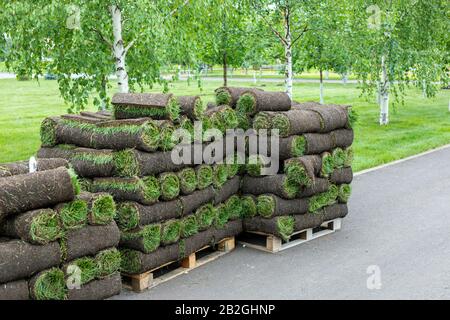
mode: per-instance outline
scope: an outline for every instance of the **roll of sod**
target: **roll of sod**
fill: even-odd
[[[157,150],[160,144],[160,130],[155,121],[148,119],[109,121],[102,123],[92,124],[69,120],[56,117],[51,117],[44,120],[41,126],[41,141],[43,147],[52,147],[58,144],[71,144],[87,148],[121,150],[131,148],[135,148],[144,151],[152,152]]]
[[[53,268],[48,270],[40,272],[31,279],[29,283],[30,289],[30,294],[33,300],[65,300],[67,297],[67,289],[64,272],[58,268]]]
[[[2,284],[0,284],[0,301],[9,300],[30,300],[29,293],[28,281],[24,280],[17,280],[19,281],[10,282]]]
[[[286,199],[290,199],[295,198],[300,191],[298,184],[293,183],[288,179],[287,175],[282,174],[273,175],[260,177],[256,177],[244,176],[242,180],[241,187],[241,192],[256,195],[264,194],[269,193],[274,194]]]
[[[257,198],[253,195],[248,194],[246,195],[241,196],[242,206],[242,218],[251,218],[257,215]]]
[[[305,229],[318,227],[324,222],[338,218],[344,218],[348,213],[348,207],[344,204],[334,204],[321,209],[316,213],[310,213],[303,215],[295,216],[295,231],[300,231]]]
[[[227,169],[227,173],[228,179],[234,178],[235,176],[239,174],[241,170],[241,166],[243,166],[243,164],[239,164],[238,161],[237,157],[235,157],[232,163],[226,163]]]
[[[354,156],[352,147],[349,147],[344,150],[346,155],[346,157],[344,163],[344,167],[351,167],[352,165]]]
[[[215,216],[216,214],[214,208],[211,204],[205,204],[196,210],[195,213],[199,229],[200,230],[205,230],[211,227],[211,226],[214,221]]]
[[[215,164],[211,167],[213,168],[213,184],[216,189],[219,189],[224,185],[228,178],[228,170],[226,164]]]
[[[92,183],[93,183],[92,179],[84,178],[79,178],[78,181],[79,181],[80,189],[81,191],[90,192],[92,191]]]
[[[335,143],[332,133],[308,133],[303,135],[305,142],[305,154],[319,154],[326,151],[333,150]]]
[[[104,119],[100,119],[97,117],[86,116],[75,114],[65,114],[61,116],[61,118],[69,120],[76,121],[80,123],[91,124],[96,124],[111,120],[111,119],[106,120]]]
[[[161,194],[161,187],[158,179],[152,176],[148,176],[141,179],[136,177],[132,178],[97,178],[93,180],[92,191],[96,193],[101,192],[106,192],[111,194],[116,201],[134,201],[146,205],[150,205],[157,202]]]
[[[162,223],[161,228],[161,245],[169,245],[177,242],[180,238],[181,232],[181,228],[182,224],[180,220],[172,219],[174,220],[169,220]]]
[[[269,168],[271,160],[270,157],[264,156],[260,154],[257,155],[253,154],[248,157],[248,160],[246,166],[246,171],[248,175],[255,177],[263,175],[263,169],[265,168]]]
[[[322,157],[315,155],[310,156],[305,156],[294,158],[289,159],[284,162],[284,171],[287,176],[289,180],[301,187],[305,186],[307,187],[312,185],[316,176],[322,171],[323,164]]]
[[[318,194],[315,195],[309,198],[309,201],[308,212],[313,213],[314,213],[323,208],[327,206],[329,206],[335,204],[337,200],[339,191],[338,187],[335,185],[331,185],[328,190],[322,193]]]
[[[242,87],[220,87],[215,90],[215,97],[216,105],[228,105],[234,108],[235,108],[237,103],[239,99],[242,94],[249,91],[249,90],[258,91],[263,91],[260,89],[255,88],[253,89]]]
[[[308,199],[295,199],[289,200],[283,199],[275,195],[271,194],[264,194],[257,197],[257,211],[259,215],[265,218],[270,218],[274,216],[278,216],[293,215],[303,214],[307,213],[308,209]]]
[[[159,121],[155,121],[155,123],[157,123],[159,130],[160,136],[159,149],[162,151],[168,151],[172,150],[179,141],[178,140],[174,134],[174,133],[176,129],[173,123],[169,121],[161,120]]]
[[[154,223],[180,217],[183,213],[183,206],[181,198],[170,201],[158,202],[152,205],[146,206],[140,204],[136,202],[122,202],[117,205],[117,212],[116,221],[119,228],[123,231],[128,231],[140,227]]]
[[[226,225],[230,218],[229,213],[230,212],[227,207],[228,206],[224,202],[216,206],[215,207],[216,217],[215,215],[214,221],[213,223],[215,228],[219,229],[224,227]]]
[[[110,248],[112,249],[107,249],[100,252],[95,256],[95,262],[97,266],[98,272],[97,277],[102,278],[107,277],[120,270],[121,260],[121,256],[119,251],[115,248]]]
[[[274,235],[283,239],[284,240],[288,240],[294,231],[295,224],[295,220],[293,216],[278,216],[271,218],[256,217],[249,219],[244,219],[243,224],[244,230],[251,231],[256,231]]]
[[[305,133],[314,133],[322,131],[322,120],[319,114],[311,110],[293,110],[295,109],[284,112],[279,112],[273,116],[272,121],[272,129],[278,129],[280,137],[287,137],[293,135],[299,135]]]
[[[333,150],[331,154],[332,154],[334,164],[334,168],[337,169],[343,168],[346,160],[346,153],[343,149],[339,148],[337,148]]]
[[[112,120],[112,115],[109,111],[101,112],[103,111],[95,112],[81,111],[80,114],[81,116],[85,116],[96,119],[101,120]]]
[[[228,129],[233,129],[237,128],[238,124],[238,118],[235,110],[230,107],[226,105],[221,105],[211,109],[206,110],[205,114],[205,118],[210,119],[212,127],[218,129],[224,133]]]
[[[63,234],[58,215],[53,209],[39,209],[37,210],[31,211],[10,217],[4,223],[0,224],[0,236],[23,239],[22,240],[32,244],[44,245],[59,239]]]
[[[333,131],[329,133],[331,136],[333,142],[334,148],[338,147],[342,148],[346,148],[351,146],[354,140],[354,134],[353,130],[349,129],[339,129]]]
[[[175,173],[169,172],[165,172],[167,173],[163,173],[159,176],[159,180],[161,191],[161,198],[166,201],[172,200],[179,196],[180,190],[180,181],[178,177]]]
[[[332,220],[338,218],[344,218],[348,213],[348,206],[345,204],[334,204],[323,208],[323,213],[322,211],[323,217],[323,221],[327,221]]]
[[[182,215],[184,216],[188,215],[192,213],[201,206],[205,204],[213,201],[215,196],[215,189],[211,186],[205,189],[196,191],[189,195],[183,196],[179,198],[182,208]]]
[[[104,225],[108,224],[112,222],[116,216],[116,205],[113,198],[110,194],[106,193],[91,193],[83,192],[77,197],[81,200],[86,201],[88,208],[88,223],[91,225]]]
[[[252,128],[253,126],[253,121],[252,117],[244,113],[238,112],[236,112],[237,121],[238,123],[237,128],[243,129],[245,131]]]
[[[237,220],[229,221],[223,228],[217,229],[212,229],[213,240],[211,241],[215,244],[226,238],[232,237],[237,235],[243,232],[243,226],[242,221],[243,220],[239,219]]]
[[[76,175],[71,169],[60,168],[55,169],[3,178],[0,179],[0,208],[0,221],[9,215],[29,211],[35,209],[50,207],[59,203],[70,201],[74,199],[75,195],[79,193],[79,186]]]
[[[353,175],[352,168],[350,167],[347,167],[343,168],[334,170],[330,177],[330,181],[335,184],[349,184],[351,183],[353,179]]]
[[[329,132],[338,129],[347,127],[349,120],[347,106],[331,105],[321,105],[317,103],[310,103],[304,103],[294,106],[294,109],[299,110],[310,110],[320,115],[322,124],[322,128],[321,132]]]
[[[339,203],[347,203],[350,197],[351,193],[351,186],[348,184],[343,184],[338,186],[339,189],[338,194],[338,199]]]
[[[20,279],[28,278],[35,273],[52,267],[61,264],[61,251],[58,243],[54,242],[41,246],[32,245],[19,240],[10,240],[12,241],[0,242],[0,283],[5,283]]]
[[[317,178],[317,176],[311,186],[303,188],[297,196],[299,198],[303,198],[312,196],[320,193],[325,192],[330,188],[330,183],[328,179],[324,178]]]
[[[220,189],[216,189],[215,191],[214,204],[216,205],[220,203],[224,202],[233,195],[238,193],[239,191],[241,180],[240,176],[235,176],[235,177],[227,181]]]
[[[126,232],[121,233],[120,243],[120,247],[127,248],[140,251],[145,253],[149,253],[154,251],[160,246],[161,242],[161,224],[150,224],[132,231]]]
[[[121,271],[130,274],[138,274],[149,271],[166,263],[173,261],[177,261],[179,257],[179,243],[167,246],[161,247],[156,250],[152,252],[147,254],[137,250],[121,249]]]
[[[187,238],[199,232],[199,229],[197,220],[195,215],[190,215],[181,219],[181,229],[180,236],[183,238]]]
[[[233,195],[225,202],[226,208],[228,212],[229,218],[230,220],[234,220],[242,218],[242,209],[243,211],[241,198],[237,195]]]
[[[180,190],[181,194],[186,195],[190,194],[196,190],[198,185],[196,171],[195,173],[195,169],[191,168],[185,168],[176,173],[180,182]]]
[[[21,162],[8,163],[4,164],[0,164],[0,178],[30,173],[29,161],[19,161]],[[37,171],[42,171],[54,169],[61,167],[69,168],[69,163],[64,159],[56,157],[57,158],[41,159],[37,159]]]
[[[202,165],[198,165],[195,169],[197,176],[198,185],[198,189],[202,190],[212,185],[213,179],[213,171],[212,166],[204,164]]]
[[[207,245],[213,244],[213,239],[214,241],[213,234],[215,229],[212,228],[207,230],[202,231],[186,239],[179,243],[179,258],[184,258],[186,257]]]
[[[83,227],[87,224],[88,214],[88,205],[86,201],[79,199],[74,199],[76,200],[66,203],[62,203],[57,205],[54,209],[58,214],[63,228],[64,230],[68,230],[77,229]]]
[[[62,266],[62,270],[64,273],[66,278],[74,277],[79,275],[79,285],[83,285],[93,280],[98,277],[99,271],[97,264],[93,257],[82,257],[66,263]]]
[[[37,154],[40,159],[45,158],[58,156],[63,158],[70,162],[71,165],[79,176],[88,178],[95,177],[107,177],[112,176],[114,171],[113,152],[112,150],[101,150],[85,148],[78,148],[68,145],[58,145],[52,148],[41,148]]]
[[[155,119],[177,120],[180,115],[180,106],[178,100],[171,94],[132,93],[116,93],[112,99],[114,119],[125,119],[149,117]]]
[[[92,281],[87,284],[83,285],[78,289],[72,289],[68,290],[67,296],[67,300],[101,300],[109,298],[116,295],[120,294],[122,285],[121,277],[119,271],[113,274],[102,279]]]
[[[291,100],[288,94],[284,92],[272,92],[255,90],[247,91],[241,95],[237,103],[236,108],[239,112],[251,115],[255,114],[262,111],[287,111],[291,109]]]
[[[119,244],[120,236],[120,232],[115,222],[110,223],[110,224],[102,226],[87,226],[83,228],[67,232],[64,238],[61,242],[61,248],[65,261],[69,261],[86,256],[93,255],[105,249],[115,247]]]
[[[253,117],[252,128],[258,131],[264,129],[268,130],[272,129],[272,123],[273,117],[277,114],[274,112],[259,112]]]
[[[200,96],[178,96],[177,99],[180,106],[181,113],[182,115],[186,115],[189,119],[194,120],[201,120],[206,110],[206,106],[201,99]]]

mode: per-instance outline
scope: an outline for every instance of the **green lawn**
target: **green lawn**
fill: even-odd
[[[419,91],[413,90],[408,91],[405,106],[399,106],[396,112],[391,114],[391,125],[382,128],[378,124],[378,108],[374,101],[367,102],[364,98],[359,97],[360,93],[356,85],[325,84],[325,101],[329,103],[352,104],[359,114],[359,121],[355,129],[356,135],[355,148],[355,170],[361,170],[399,159],[450,143],[450,113],[448,109],[450,90],[441,91],[435,99],[424,99]],[[47,116],[65,113],[67,109],[59,95],[56,81],[49,81],[41,80],[39,84],[34,81],[20,82],[13,80],[0,80],[0,140],[0,163],[24,159],[34,154],[39,147],[39,130],[40,122]],[[213,100],[212,91],[221,84],[217,82],[204,82],[201,90],[193,80],[189,87],[185,81],[175,83],[170,86],[170,90],[176,94],[201,94],[205,100]],[[303,83],[294,85],[294,99],[300,101],[318,101],[319,89],[317,84]],[[283,90],[283,85],[274,83],[267,84],[261,83],[262,87],[267,90]],[[250,86],[250,83],[240,83],[236,80],[231,80],[229,85],[242,86]],[[149,91],[161,91],[158,86]]]

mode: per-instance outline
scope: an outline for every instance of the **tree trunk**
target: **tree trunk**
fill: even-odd
[[[320,104],[324,104],[324,94],[323,89],[324,91],[323,82],[323,73],[321,69],[320,72]]]
[[[110,9],[112,17],[114,39],[113,48],[115,60],[116,73],[117,77],[118,85],[119,92],[124,93],[129,93],[128,77],[125,60],[126,56],[126,53],[122,36],[122,16],[121,9],[116,5],[111,5]]]
[[[387,72],[386,61],[386,60],[385,56],[382,56],[382,76],[380,90],[381,101],[380,102],[380,125],[387,125],[389,122],[389,80]]]
[[[284,12],[284,19],[286,36],[284,46],[285,44],[285,61],[286,65],[285,70],[285,80],[286,92],[292,101],[293,72],[292,63],[292,40],[290,26],[290,15],[289,8],[286,8]]]
[[[227,85],[227,55],[226,51],[224,51],[223,56],[223,86],[226,87]]]

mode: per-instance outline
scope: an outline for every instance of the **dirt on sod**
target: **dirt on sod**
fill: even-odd
[[[24,174],[28,174],[30,171],[29,165],[29,161],[21,161],[17,162],[0,164],[0,178]],[[69,163],[64,159],[57,157],[46,159],[37,159],[37,171],[42,171],[54,169],[61,167],[69,168]]]

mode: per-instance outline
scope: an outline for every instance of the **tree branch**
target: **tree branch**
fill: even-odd
[[[269,27],[276,36],[281,40],[283,44],[287,46],[288,45],[286,39],[281,35],[279,31],[277,31],[267,19],[262,15],[260,15],[260,16]]]
[[[299,35],[292,41],[292,45],[294,45],[301,37],[304,33],[310,30],[306,24],[305,26]]]
[[[105,36],[101,31],[95,28],[92,28],[89,30],[97,34],[100,39],[112,48],[114,47],[112,42],[108,39]]]

